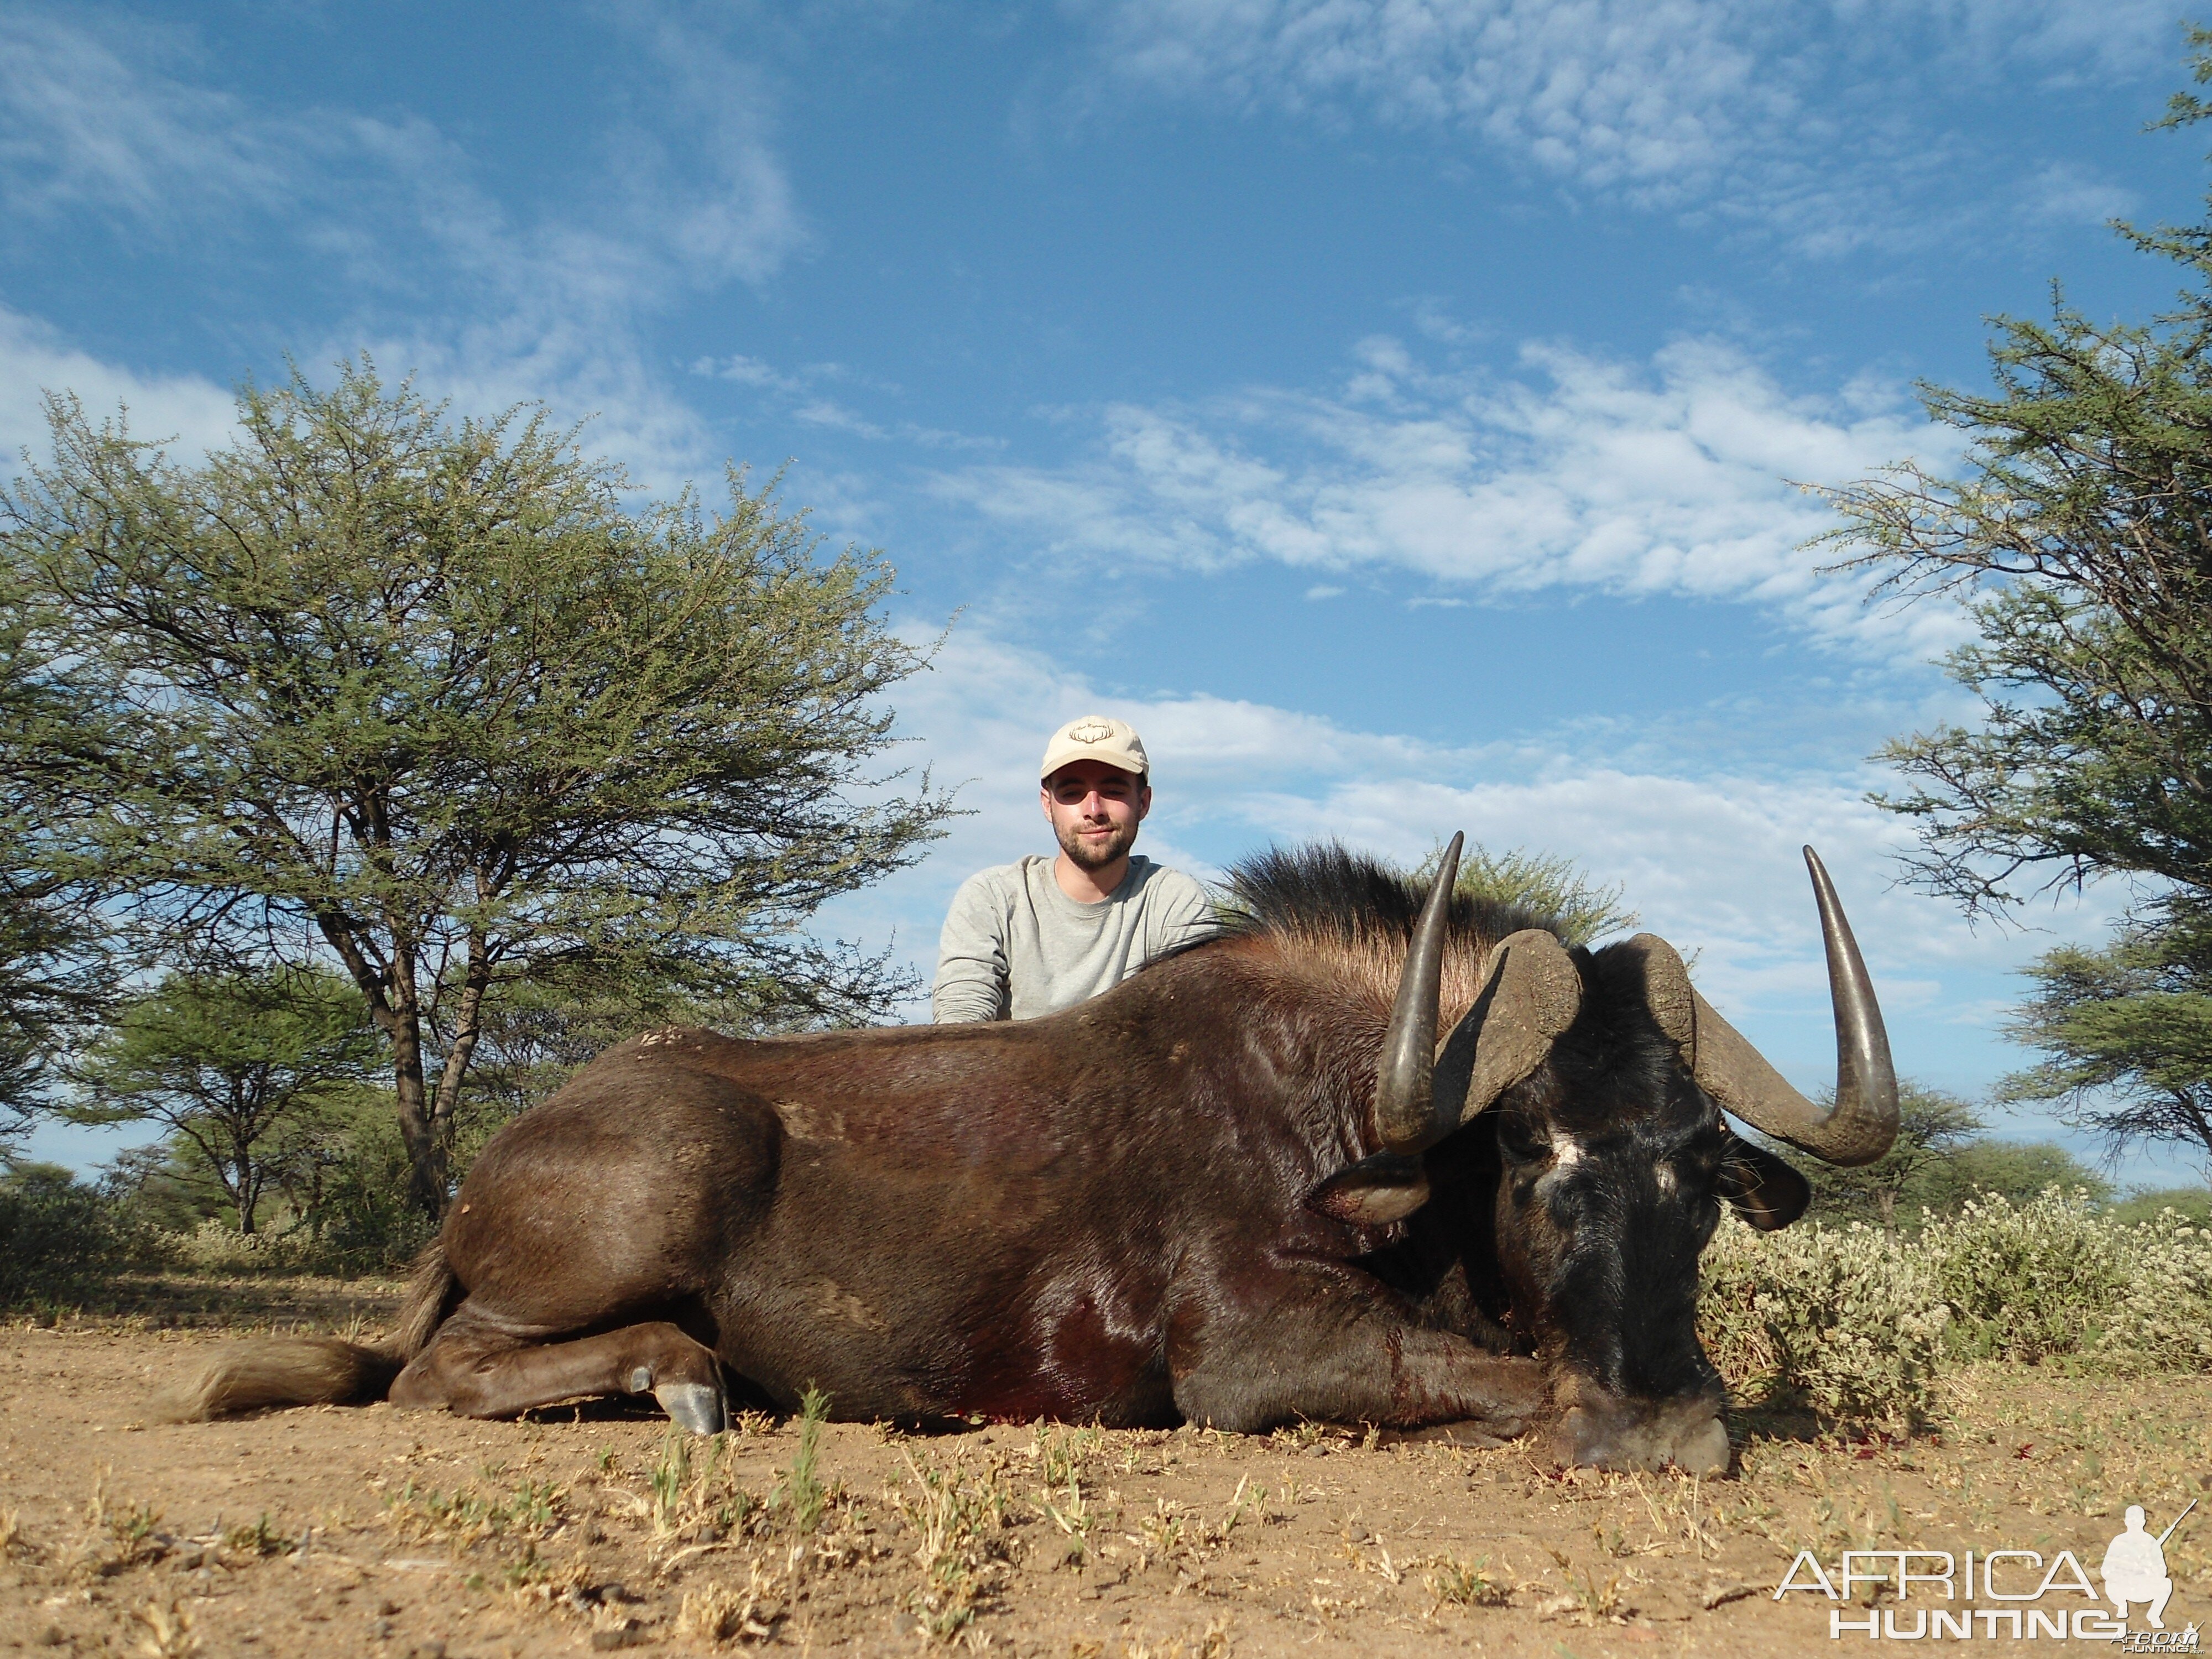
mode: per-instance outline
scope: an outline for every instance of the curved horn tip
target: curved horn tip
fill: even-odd
[[[1443,963],[1453,890],[1465,836],[1456,831],[1440,857],[1437,875],[1423,906],[1411,940],[1379,1060],[1376,1102],[1376,1125],[1387,1151],[1401,1152],[1431,1143],[1439,1136],[1432,1087]]]
[[[1832,881],[1816,851],[1808,844],[1802,847],[1820,918],[1837,1039],[1837,1085],[1833,1105],[1824,1110],[1796,1091],[1700,997],[1698,1000],[1698,1043],[1693,1073],[1719,1103],[1750,1125],[1832,1164],[1850,1167],[1875,1161],[1893,1144],[1899,1124],[1899,1099],[1893,1065],[1875,989]]]

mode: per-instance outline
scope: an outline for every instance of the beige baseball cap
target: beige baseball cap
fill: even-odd
[[[1149,760],[1140,738],[1130,726],[1112,717],[1092,714],[1078,718],[1060,728],[1053,736],[1044,753],[1040,775],[1041,781],[1073,761],[1097,760],[1140,776],[1149,773]]]

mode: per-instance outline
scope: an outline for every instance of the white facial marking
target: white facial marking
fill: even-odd
[[[1675,1190],[1677,1184],[1677,1177],[1672,1164],[1662,1163],[1655,1170],[1655,1180],[1658,1191],[1663,1194],[1672,1194]]]
[[[1583,1149],[1572,1139],[1555,1133],[1549,1140],[1552,1164],[1538,1182],[1538,1191],[1546,1191],[1568,1174],[1585,1155]]]

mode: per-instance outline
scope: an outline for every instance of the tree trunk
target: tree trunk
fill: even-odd
[[[1893,1235],[1896,1230],[1894,1218],[1897,1194],[1896,1189],[1885,1187],[1877,1190],[1877,1203],[1885,1231]]]
[[[252,1237],[256,1231],[255,1212],[259,1196],[252,1143],[253,1126],[259,1121],[252,1102],[242,1096],[240,1087],[234,1080],[230,1087],[228,1131],[230,1144],[230,1164],[233,1174],[232,1198],[239,1217],[239,1231],[243,1237]]]
[[[447,1202],[446,1150],[431,1116],[423,1064],[420,1007],[416,999],[411,951],[395,952],[391,1035],[392,1043],[397,1113],[411,1168],[411,1194],[417,1206],[434,1221],[442,1219]]]
[[[380,966],[363,933],[337,912],[325,910],[317,915],[318,927],[344,963],[368,1005],[374,1022],[392,1044],[396,1112],[410,1166],[410,1196],[430,1220],[441,1220],[447,1205],[447,1152],[433,1122],[427,1097],[413,941],[393,927],[388,966]]]
[[[446,1054],[434,1104],[433,1129],[441,1146],[451,1147],[454,1118],[465,1078],[480,1036],[482,1006],[492,969],[484,941],[473,933],[468,937],[466,966],[458,1017]]]

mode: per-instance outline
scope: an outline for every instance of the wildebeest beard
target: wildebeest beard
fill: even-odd
[[[1816,862],[1844,1056],[1832,1111],[1797,1096],[1692,988],[1678,956],[1650,936],[1569,953],[1526,912],[1450,898],[1451,858],[1430,891],[1336,848],[1265,856],[1235,872],[1241,914],[1219,937],[1158,963],[1091,1002],[1031,1022],[834,1032],[749,1042],[690,1029],[652,1033],[611,1051],[485,1146],[423,1263],[394,1340],[376,1348],[330,1340],[262,1345],[218,1361],[172,1409],[186,1417],[274,1403],[376,1397],[493,1418],[588,1394],[650,1393],[686,1427],[719,1429],[733,1395],[787,1407],[818,1385],[841,1418],[1057,1417],[1124,1425],[1190,1420],[1251,1432],[1298,1418],[1412,1425],[1470,1420],[1500,1436],[1542,1418],[1563,1460],[1717,1471],[1728,1462],[1718,1383],[1694,1336],[1697,1260],[1725,1200],[1769,1227],[1802,1211],[1802,1177],[1727,1132],[1718,1104],[1836,1162],[1877,1157],[1895,1131],[1895,1090],[1869,986]]]

